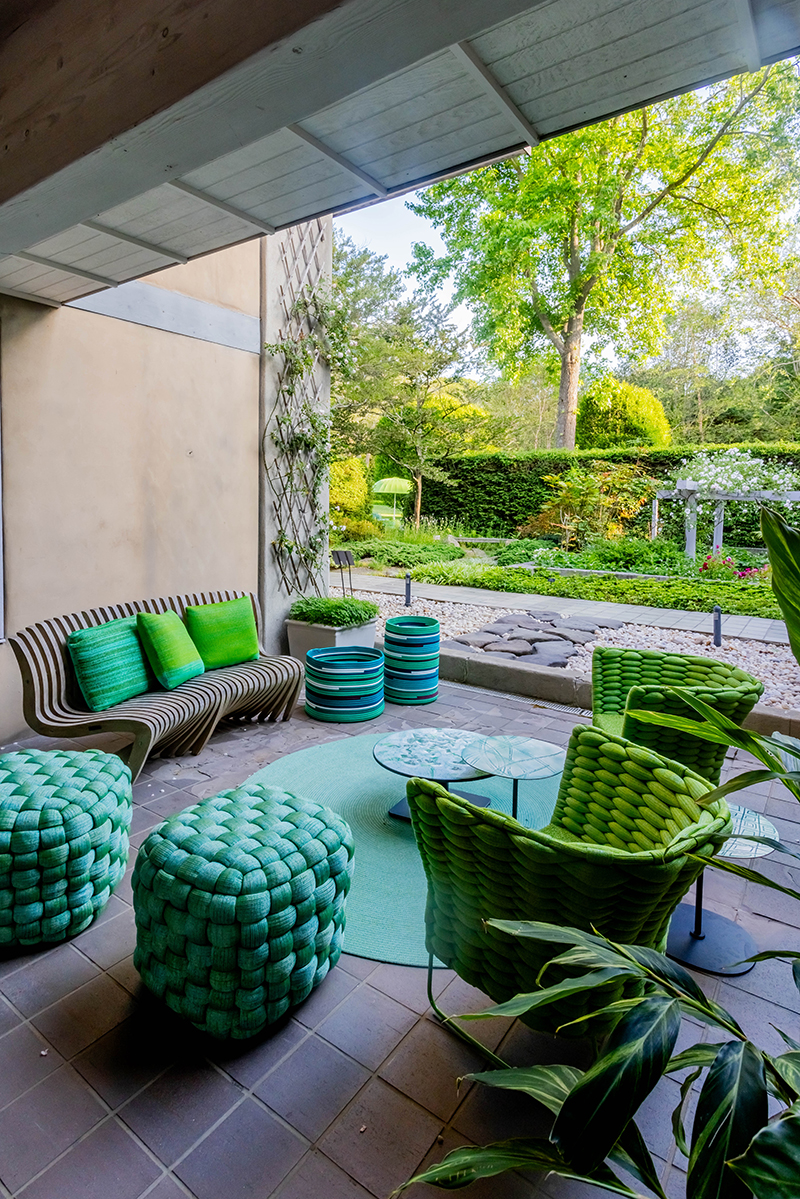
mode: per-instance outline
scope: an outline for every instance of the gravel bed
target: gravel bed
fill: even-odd
[[[439,620],[442,639],[474,631],[502,615],[513,613],[527,614],[527,610],[504,607],[492,607],[423,599],[414,595],[411,608],[406,608],[403,596],[363,591],[358,591],[356,597],[378,603],[380,611],[376,631],[381,638],[384,634],[386,618],[409,614],[429,616]]]
[[[569,670],[587,678],[591,673],[591,652],[594,645],[601,645],[682,653],[715,658],[746,670],[765,684],[765,692],[758,703],[784,710],[800,709],[800,667],[788,647],[742,638],[723,638],[721,647],[714,647],[710,635],[687,631],[665,629],[626,623],[622,628],[612,632],[606,631],[594,641],[583,646],[576,646],[577,652],[570,660]],[[411,609],[405,608],[403,596],[359,591],[359,598],[370,599],[379,605],[378,633],[382,636],[386,617],[412,613],[435,617],[440,622],[442,638],[450,638],[477,630],[501,616],[513,613],[529,614],[527,609],[492,607],[414,598]]]

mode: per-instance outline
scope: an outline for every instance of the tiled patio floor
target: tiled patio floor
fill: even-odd
[[[423,971],[343,956],[337,969],[279,1031],[233,1050],[201,1039],[141,990],[131,957],[135,938],[130,885],[131,866],[98,923],[68,944],[43,952],[0,960],[0,1195],[34,1199],[179,1199],[183,1195],[207,1199],[383,1199],[420,1166],[459,1144],[547,1133],[547,1118],[530,1098],[468,1085],[456,1089],[456,1077],[483,1065],[470,1049],[440,1028],[427,1013]],[[364,726],[332,726],[313,723],[299,709],[290,723],[222,730],[199,757],[151,762],[134,790],[133,844],[138,845],[161,818],[203,797],[236,785],[269,761],[307,745],[365,731]],[[432,725],[532,735],[565,744],[576,716],[531,702],[447,684],[435,704],[421,709],[388,708],[368,731]],[[786,963],[765,963],[736,980],[700,979],[764,1046],[781,1047],[771,1022],[800,1037],[799,998]],[[800,948],[793,900],[709,872],[706,906],[739,919],[762,947]],[[495,1020],[472,1027],[510,1062],[585,1061],[585,1048],[534,1035],[521,1026]],[[641,1111],[641,1126],[662,1167],[669,1196],[682,1196],[681,1161],[673,1161],[668,1117],[677,1097],[677,1083],[664,1082]],[[506,1175],[466,1190],[471,1199],[568,1199],[600,1193],[579,1183]],[[787,840],[799,839],[800,807],[767,784],[742,800],[775,820]],[[447,971],[436,975],[448,1011],[476,1010],[485,1000]],[[775,856],[761,866],[767,872],[786,874]],[[422,1186],[406,1193],[413,1198],[441,1193]],[[25,744],[54,745],[37,737]]]

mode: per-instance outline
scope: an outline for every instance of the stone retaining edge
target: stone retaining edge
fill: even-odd
[[[587,710],[592,708],[592,689],[591,680],[562,668],[526,666],[498,660],[489,655],[461,652],[444,647],[440,652],[440,678],[447,681],[573,706]],[[757,704],[744,722],[744,727],[753,731],[770,735],[776,731],[789,736],[800,737],[800,710],[781,710]],[[377,642],[376,647],[381,648],[383,643]]]

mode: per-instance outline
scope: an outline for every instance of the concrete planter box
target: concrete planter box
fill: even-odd
[[[305,622],[287,618],[286,625],[288,635],[290,656],[304,662],[306,653],[309,649],[350,646],[374,647],[376,631],[376,618],[362,624],[345,628]]]

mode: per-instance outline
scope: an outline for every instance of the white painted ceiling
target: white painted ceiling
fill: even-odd
[[[527,144],[796,53],[800,44],[800,0],[539,0],[350,0],[286,45],[263,53],[156,118],[0,208],[0,291],[59,304],[323,213],[336,213],[368,204],[473,165],[518,152]]]

